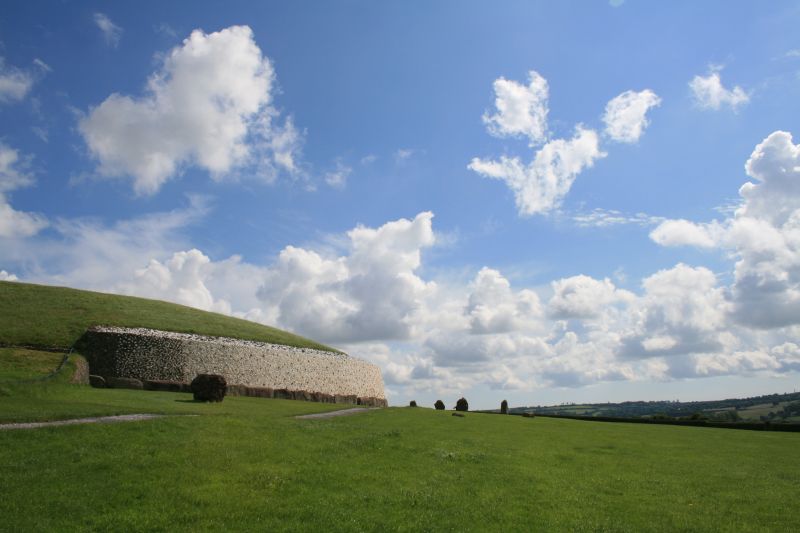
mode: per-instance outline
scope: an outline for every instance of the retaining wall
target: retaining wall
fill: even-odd
[[[140,328],[94,327],[84,333],[79,349],[89,362],[91,373],[105,377],[133,378],[140,380],[165,380],[189,383],[198,373],[222,374],[229,384],[292,391],[301,391],[361,399],[375,399],[377,404],[386,404],[384,386],[380,370],[377,366],[342,353],[226,338],[176,333]]]

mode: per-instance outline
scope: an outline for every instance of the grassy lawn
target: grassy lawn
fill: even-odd
[[[8,387],[0,399],[0,419],[8,421],[136,412],[199,414],[112,425],[90,425],[0,432],[0,512],[4,530],[89,530],[178,531],[217,530],[466,531],[657,531],[674,530],[737,531],[800,531],[796,502],[800,493],[800,434],[618,424],[468,413],[465,419],[423,408],[390,408],[350,417],[298,421],[292,416],[342,407],[317,403],[230,397],[220,404],[196,404],[185,394],[93,389],[83,386],[52,383]]]
[[[285,331],[248,321],[165,302],[140,298],[114,295],[65,288],[0,281],[0,343],[7,345],[53,346],[68,349],[91,325],[98,325],[151,328],[179,332],[238,338],[302,347],[332,350],[331,348]]]
[[[4,381],[33,379],[45,376],[57,368],[63,357],[64,354],[17,348],[0,348],[0,384]]]

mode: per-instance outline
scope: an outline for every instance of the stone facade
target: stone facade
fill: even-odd
[[[132,378],[143,381],[168,381],[189,383],[198,373],[221,374],[231,384],[249,388],[288,391],[292,397],[303,397],[303,392],[313,399],[315,395],[352,398],[354,403],[386,405],[381,369],[374,365],[342,353],[226,338],[169,332],[140,328],[95,327],[87,331],[81,341],[80,350],[89,362],[91,373],[108,378]]]

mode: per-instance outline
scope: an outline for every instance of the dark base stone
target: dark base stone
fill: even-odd
[[[113,377],[107,377],[106,381],[108,388],[123,389],[143,390],[143,385],[142,381],[133,378]]]
[[[286,389],[275,389],[273,392],[273,398],[278,399],[292,399],[292,392]]]
[[[143,383],[143,389],[151,391],[174,392],[191,392],[191,388],[190,384],[178,381],[162,380],[145,380]]]
[[[359,397],[355,395],[333,395],[324,393],[301,390],[275,389],[267,387],[255,387],[234,384],[226,385],[224,395],[298,400],[324,403],[351,404],[368,407],[387,407],[388,403],[386,399],[371,397]],[[121,388],[153,391],[194,393],[191,384],[179,381],[163,380],[148,380],[142,381],[131,378],[104,377],[97,375],[89,375],[88,379],[91,386],[99,388]],[[202,400],[206,401],[222,401],[220,400]]]

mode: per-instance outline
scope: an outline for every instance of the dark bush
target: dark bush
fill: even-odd
[[[438,410],[445,410],[445,405],[443,401],[441,400],[437,400],[434,405],[435,409]]]
[[[468,404],[467,400],[463,397],[456,402],[455,410],[458,411],[468,411]]]
[[[191,390],[193,394],[194,400],[208,402],[222,402],[226,393],[227,387],[227,383],[224,377],[220,375],[210,374],[199,374],[191,381]]]
[[[415,400],[411,400],[409,406],[412,407],[417,407],[417,404]]]
[[[501,406],[500,410],[501,414],[508,414],[508,403],[505,399],[501,402]]]

